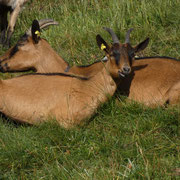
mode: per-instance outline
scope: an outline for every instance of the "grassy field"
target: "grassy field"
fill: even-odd
[[[0,179],[92,179],[104,180],[115,179],[179,179],[180,175],[177,171],[180,167],[180,110],[175,107],[151,109],[135,103],[127,103],[124,97],[120,97],[118,93],[107,103],[103,105],[85,126],[76,128],[71,130],[66,130],[60,127],[54,122],[48,122],[38,126],[28,126],[15,124],[11,121],[7,121],[2,118],[0,125]],[[180,0],[118,0],[32,0],[25,7],[17,21],[16,29],[12,39],[12,44],[15,44],[19,38],[30,26],[34,19],[51,18],[59,22],[59,26],[52,27],[42,32],[42,37],[46,38],[53,48],[65,59],[71,64],[88,64],[93,62],[98,59],[102,58],[104,54],[98,48],[96,44],[95,36],[100,33],[107,42],[111,42],[111,36],[101,28],[105,26],[113,28],[122,42],[124,42],[125,31],[133,26],[134,30],[131,35],[131,42],[134,45],[150,36],[150,43],[147,49],[138,55],[143,56],[152,56],[157,55],[164,56],[168,56],[180,59]],[[1,78],[9,78],[18,74],[0,74]],[[0,47],[0,56],[7,50]]]

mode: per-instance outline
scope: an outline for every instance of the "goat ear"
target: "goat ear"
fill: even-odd
[[[137,45],[134,49],[134,51],[135,53],[143,50],[146,48],[149,42],[149,38],[146,39],[142,42]]]
[[[36,20],[34,20],[32,24],[31,33],[32,31],[32,38],[35,44],[37,44],[39,42],[40,38],[40,29],[39,22]]]
[[[96,38],[97,43],[100,49],[106,51],[104,52],[109,53],[109,49],[110,49],[108,45],[100,35],[97,35]]]

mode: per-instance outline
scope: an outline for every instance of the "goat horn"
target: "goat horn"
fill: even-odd
[[[119,43],[119,40],[117,36],[112,29],[106,27],[102,28],[107,31],[112,37],[113,43]]]
[[[42,19],[38,21],[40,26],[40,29],[42,29],[49,26],[50,25],[58,25],[59,23],[58,22],[53,20],[54,19]],[[31,36],[31,26],[26,32],[27,35]]]
[[[134,28],[130,28],[127,32],[126,34],[125,43],[130,43],[130,34],[133,29]]]

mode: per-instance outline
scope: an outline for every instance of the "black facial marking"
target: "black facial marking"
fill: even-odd
[[[121,50],[121,49],[118,43],[114,43],[116,44],[113,44],[111,51],[112,51],[111,57],[112,55],[115,59],[116,65],[119,65],[120,59],[121,52],[120,54]]]
[[[134,50],[129,50],[128,53],[129,61],[131,67],[132,64],[132,60],[135,56],[135,54]]]
[[[9,58],[10,58],[15,55],[15,54],[19,49],[18,48],[18,44],[16,44],[12,49],[10,53]]]
[[[120,59],[120,55],[119,51],[115,51],[114,53],[113,51],[113,55],[115,59],[116,65],[119,65]]]
[[[10,58],[16,54],[18,52],[19,48],[17,47],[23,46],[27,40],[28,39],[28,35],[26,34],[24,34],[18,41],[17,43],[12,49],[10,53],[9,58]]]

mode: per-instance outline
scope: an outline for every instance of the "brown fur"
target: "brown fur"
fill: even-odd
[[[123,93],[129,97],[129,99],[131,99],[149,106],[156,106],[163,105],[167,103],[172,104],[176,104],[180,102],[179,100],[180,92],[180,61],[179,61],[164,57],[155,57],[153,58],[145,58],[143,59],[135,60],[133,65],[131,74],[127,77],[126,81],[122,81],[120,84],[119,91]]]
[[[0,84],[0,111],[9,117],[17,121],[23,122],[31,124],[38,124],[38,123],[46,120],[51,117],[56,119],[59,124],[66,128],[70,128],[78,124],[82,123],[84,119],[89,118],[95,111],[100,104],[107,101],[108,97],[113,95],[116,90],[116,85],[113,79],[107,70],[111,66],[109,61],[104,64],[100,62],[95,64],[98,66],[99,72],[94,73],[92,69],[92,75],[90,79],[86,80],[81,80],[81,78],[71,77],[66,77],[58,75],[50,75],[52,76],[38,74],[30,75],[23,76],[7,80],[2,80]],[[120,67],[116,67],[115,71],[117,72]]]
[[[23,71],[28,70],[32,68],[36,70],[36,72],[40,73],[59,72],[64,72],[69,64],[63,60],[51,47],[46,40],[42,39],[40,40],[38,44],[34,44],[32,38],[33,37],[28,37],[27,39],[22,46],[18,46],[18,51],[11,57],[9,57],[11,52],[13,48],[10,49],[5,55],[1,57],[1,68],[2,66],[4,72],[9,71]],[[5,63],[6,64],[8,65],[6,67]]]

